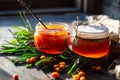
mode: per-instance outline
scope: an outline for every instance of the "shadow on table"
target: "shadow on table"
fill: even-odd
[[[0,67],[0,79],[3,80],[9,80],[7,79],[12,80],[12,76],[8,73],[2,69]]]

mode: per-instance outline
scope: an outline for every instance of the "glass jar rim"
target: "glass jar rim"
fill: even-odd
[[[82,38],[89,39],[99,39],[109,37],[109,31],[107,27],[103,26],[89,25],[82,25],[78,26],[77,32],[77,36]],[[82,30],[80,29],[84,28],[84,30]],[[94,30],[95,28],[96,30],[97,31]],[[90,27],[91,29],[89,29]],[[85,28],[86,28],[86,29],[85,30]],[[92,29],[92,28],[93,28],[94,29]],[[87,29],[88,29],[88,30],[87,31]]]
[[[67,23],[63,22],[44,22],[45,25],[53,25],[51,24],[59,25],[63,25],[64,26],[64,30],[68,30],[69,29],[69,25]],[[36,25],[36,30],[38,30],[38,27],[42,25],[39,21]]]

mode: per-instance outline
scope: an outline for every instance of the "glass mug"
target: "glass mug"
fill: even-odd
[[[80,25],[78,26],[73,23],[74,30],[73,33],[74,39],[73,37],[72,44],[72,51],[77,54],[85,57],[94,58],[100,58],[106,56],[108,54],[111,40],[110,41],[108,28],[107,28],[103,26],[84,25]],[[78,27],[75,27],[76,26]]]
[[[34,34],[34,42],[35,46],[39,49],[38,50],[47,54],[61,54],[62,52],[66,47],[66,45],[67,44],[69,47],[70,43],[70,38],[69,25],[65,23],[61,22],[52,22],[50,23],[45,23],[45,24],[47,28],[47,29],[39,23],[36,25],[36,30]],[[66,40],[66,42],[67,43],[65,45],[65,43]]]

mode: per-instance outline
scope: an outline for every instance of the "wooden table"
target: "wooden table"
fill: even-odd
[[[19,75],[19,80],[55,80],[50,77],[50,73],[47,73],[41,70],[38,70],[34,68],[29,69],[25,68],[25,67],[24,65],[18,66],[13,65],[13,63],[9,60],[10,56],[7,56],[3,55],[5,56],[0,55],[0,80],[12,80],[12,76],[15,72],[16,73]],[[109,74],[103,73],[93,73],[90,71],[88,70],[90,69],[86,69],[87,80],[117,80],[113,77],[108,75]],[[3,44],[4,42],[4,40],[8,40],[12,39],[12,36],[8,30],[10,27],[6,26],[2,26],[1,28],[0,26],[0,44]],[[63,75],[60,76],[62,77],[56,80],[72,80],[72,76],[68,77],[70,76],[66,76],[63,72]],[[64,19],[68,20],[68,18],[66,18]]]
[[[39,71],[36,69],[26,69],[25,66],[16,66],[9,60],[10,56],[0,56],[0,79],[3,80],[12,80],[12,76],[15,72],[16,73],[19,75],[20,80],[50,80],[50,79],[43,71],[39,70]],[[0,27],[0,44],[4,43],[4,40],[8,40],[12,39],[12,37],[11,33],[7,30],[11,27]]]
[[[51,76],[50,78],[50,73],[45,73],[41,70],[38,70],[34,68],[30,69],[25,68],[24,64],[23,66],[17,66],[13,65],[13,63],[9,60],[10,56],[4,56],[6,55],[2,56],[1,54],[0,59],[0,79],[3,80],[12,80],[12,76],[15,72],[16,73],[19,75],[19,79],[22,80],[52,80]],[[108,76],[106,73],[101,73],[103,74],[97,73],[99,74],[89,72],[89,69],[87,72],[87,80],[94,80],[92,79],[97,80],[115,80],[115,78],[113,77]],[[8,30],[8,28],[11,28],[9,27],[0,27],[0,43],[1,45],[4,41],[4,39],[9,40],[13,37],[12,36]],[[60,75],[63,76],[59,79],[57,80],[72,80],[72,79],[70,76],[69,78],[64,75]]]

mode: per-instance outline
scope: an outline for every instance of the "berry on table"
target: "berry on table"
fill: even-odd
[[[14,73],[16,74],[13,74],[13,80],[19,80],[19,78],[18,74]]]
[[[59,73],[58,72],[54,72],[50,75],[54,78],[58,78],[59,77]]]

